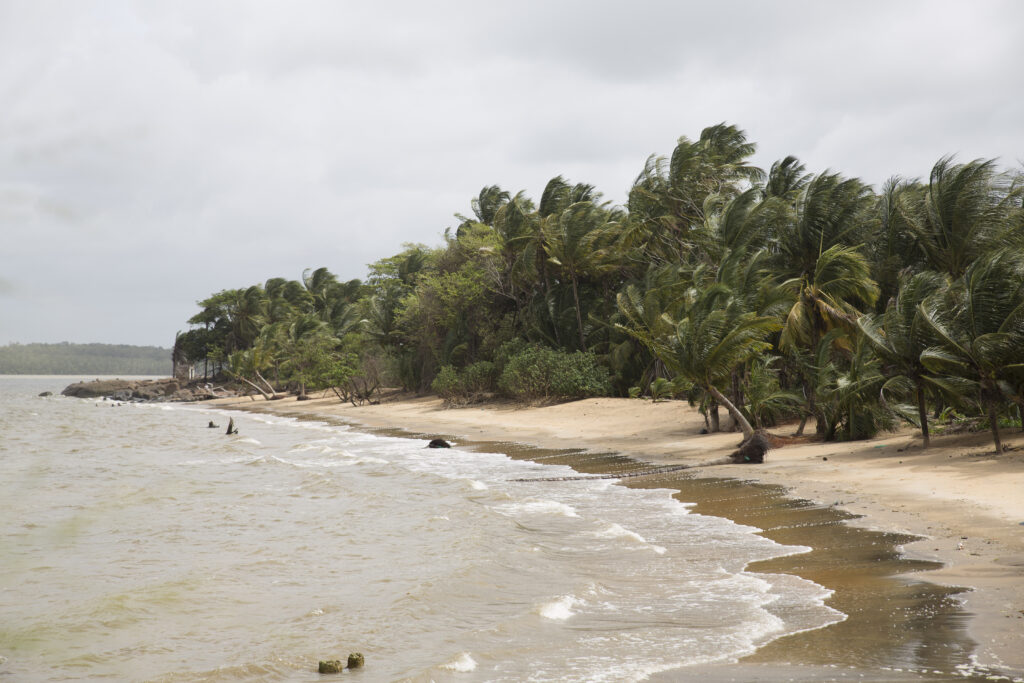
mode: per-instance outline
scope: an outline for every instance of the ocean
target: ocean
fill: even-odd
[[[60,389],[78,378],[0,376],[0,680],[318,681],[317,661],[363,653],[367,681],[633,681],[682,666],[738,659],[783,636],[832,624],[846,617],[824,603],[830,591],[798,576],[746,571],[751,562],[807,552],[805,546],[781,545],[724,518],[697,514],[665,488],[627,488],[609,480],[519,483],[515,479],[572,475],[570,468],[466,448],[428,449],[424,440],[375,434],[340,425],[179,404],[125,404],[60,397]],[[225,435],[228,418],[234,418],[239,434]]]

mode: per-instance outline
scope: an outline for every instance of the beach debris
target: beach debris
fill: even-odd
[[[238,429],[234,426],[233,418],[229,418],[229,421],[226,433],[228,435],[238,434],[239,433]]]
[[[745,440],[741,443],[739,448],[730,455],[731,461],[738,464],[742,464],[753,463],[760,464],[764,462],[765,453],[773,447],[773,446],[766,433],[762,430],[757,430],[750,438]]]
[[[220,427],[217,423],[216,425],[211,419],[206,427],[211,428],[218,428]]]
[[[50,391],[44,391],[37,395],[40,397],[47,397],[52,396],[52,392]]]
[[[347,661],[347,668],[351,669],[360,668],[364,667],[364,657],[362,653],[357,652],[355,653],[349,653]]]
[[[340,673],[344,668],[344,666],[340,660],[320,660],[318,666],[318,673],[323,674],[333,674]]]
[[[443,439],[436,438],[431,440],[428,444],[427,448],[450,448],[451,446],[448,442]]]

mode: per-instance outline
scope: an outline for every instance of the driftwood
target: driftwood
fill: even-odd
[[[725,457],[714,460],[699,463],[672,465],[619,474],[590,475],[544,478],[532,478],[514,479],[511,481],[522,482],[595,480],[614,479],[621,479],[664,474],[688,469],[730,464],[759,464],[764,462],[765,453],[773,447],[766,433],[762,430],[757,430],[751,438],[742,442],[736,451]]]
[[[234,426],[233,418],[229,418],[229,423],[227,427],[226,434],[228,435],[239,434],[238,429]]]

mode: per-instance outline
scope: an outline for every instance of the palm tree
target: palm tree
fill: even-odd
[[[631,324],[617,327],[643,343],[676,375],[690,382],[726,408],[747,439],[753,435],[753,427],[737,406],[724,395],[720,388],[730,382],[735,370],[772,346],[764,340],[768,334],[779,329],[778,318],[744,311],[727,286],[719,283],[710,285],[695,295],[681,318],[676,322],[666,315],[655,318],[649,308],[661,306],[653,300],[642,301],[636,288],[629,289],[619,298],[620,308]]]
[[[856,246],[865,235],[866,217],[873,201],[870,189],[857,179],[845,179],[836,174],[824,173],[815,177],[807,183],[789,217],[777,227],[771,270],[790,297],[791,305],[786,316],[780,340],[781,350],[801,349],[814,354],[828,330],[840,327],[850,332],[854,331],[858,309],[873,304],[878,295],[878,287],[871,278],[869,264]],[[815,383],[808,371],[801,371],[802,381],[810,415],[815,413]],[[842,335],[833,338],[838,344],[849,346]],[[806,414],[796,433],[802,434],[806,421]],[[817,430],[820,435],[825,427],[819,423]]]
[[[917,245],[916,239],[910,230],[900,209],[901,197],[920,191],[919,186],[895,176],[885,181],[878,196],[873,212],[875,228],[873,237],[866,244],[866,251],[872,266],[873,275],[880,288],[877,312],[881,313],[900,289],[900,278],[912,270],[916,272],[926,267]]]
[[[289,321],[277,325],[273,328],[268,328],[267,334],[282,361],[282,368],[292,373],[299,385],[299,399],[305,399],[307,385],[312,378],[310,373],[311,367],[314,363],[316,354],[311,352],[311,349],[337,343],[330,331],[330,326],[315,313],[298,314]]]
[[[1001,452],[1002,446],[998,422],[999,412],[1007,397],[1007,380],[1024,378],[1024,359],[1021,354],[1024,344],[1024,259],[1018,250],[1004,249],[977,260],[967,267],[962,278],[949,289],[927,300],[919,306],[922,321],[938,339],[938,343],[922,352],[921,361],[930,371],[953,376],[967,381],[976,391],[975,397],[987,414],[996,451]]]
[[[905,192],[900,196],[899,210],[910,231],[915,237],[930,267],[955,277],[961,276],[970,264],[986,251],[1002,245],[1008,229],[1020,228],[1009,220],[1019,208],[1021,189],[1011,177],[998,172],[994,160],[976,160],[963,164],[954,164],[952,157],[943,157],[933,167],[928,184],[912,192]]]
[[[679,262],[695,248],[692,232],[703,224],[707,216],[706,204],[720,198],[726,201],[764,178],[763,170],[749,165],[748,160],[756,148],[743,131],[731,125],[723,123],[703,129],[697,142],[680,137],[670,158],[651,156],[630,190],[627,206],[631,217],[628,238],[630,245],[643,245],[649,257],[660,262]]]
[[[773,163],[770,169],[762,191],[765,199],[773,197],[791,201],[795,200],[799,194],[812,178],[811,174],[806,173],[806,168],[795,156],[788,156],[783,159]]]
[[[947,278],[940,274],[932,272],[924,272],[902,279],[896,298],[890,302],[885,312],[881,315],[867,314],[857,320],[858,327],[883,364],[883,372],[889,379],[882,391],[887,387],[895,388],[908,381],[914,390],[917,405],[917,418],[922,434],[924,449],[930,446],[926,393],[930,385],[930,374],[921,359],[922,353],[933,344],[934,339],[922,319],[920,304],[933,294],[949,284]]]
[[[753,428],[745,416],[719,388],[730,381],[735,370],[772,346],[764,339],[772,332],[779,329],[778,319],[773,316],[759,316],[755,313],[743,312],[724,285],[712,285],[700,295],[681,320],[676,323],[674,332],[665,342],[657,344],[654,351],[670,369],[709,394],[719,404],[725,407],[747,440],[753,435]]]
[[[618,224],[621,213],[610,208],[605,204],[599,205],[592,199],[575,202],[543,222],[544,236],[549,263],[557,267],[568,280],[571,287],[576,315],[579,349],[587,350],[579,289],[582,278],[602,272],[607,266],[604,247],[610,242],[611,232]]]

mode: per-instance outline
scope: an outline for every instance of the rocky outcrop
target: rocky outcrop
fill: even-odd
[[[210,384],[188,383],[172,378],[152,380],[126,380],[118,379],[81,382],[70,385],[62,391],[62,395],[81,398],[105,398],[118,401],[131,402],[158,401],[169,402],[199,401],[218,397],[233,396],[234,392],[212,387]]]

